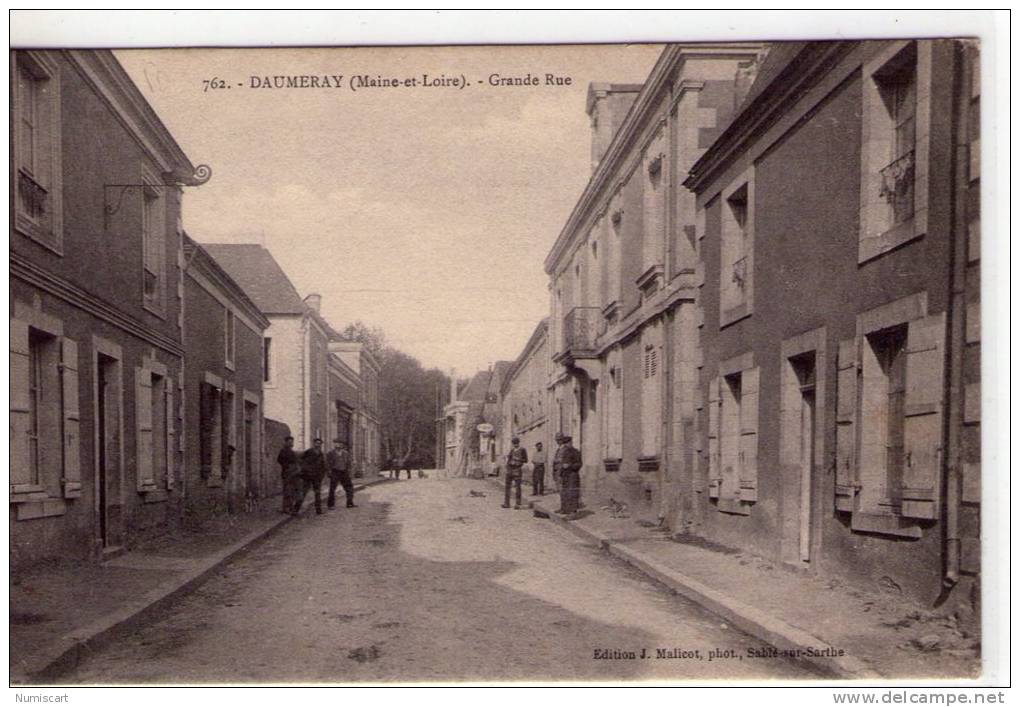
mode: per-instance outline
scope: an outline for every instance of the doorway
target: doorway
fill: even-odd
[[[798,395],[795,410],[796,430],[795,435],[799,452],[797,460],[800,484],[798,530],[798,545],[800,561],[808,563],[811,559],[811,531],[813,479],[816,455],[815,433],[816,429],[816,359],[814,352],[808,352],[789,359],[796,381]]]
[[[120,429],[118,360],[99,352],[96,365],[97,441],[97,477],[96,481],[98,533],[100,545],[104,549],[117,545],[118,538],[115,529],[116,511],[119,506],[115,501],[119,496]]]

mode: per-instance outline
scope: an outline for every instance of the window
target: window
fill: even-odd
[[[62,222],[59,87],[57,66],[45,53],[18,51],[12,64],[14,92],[13,100],[14,124],[15,202],[15,224],[19,232],[58,252],[62,245]]]
[[[918,537],[922,536],[920,521],[938,517],[941,477],[944,324],[944,314],[926,315],[924,298],[912,297],[896,301],[860,315],[858,321],[859,337],[840,343],[837,387],[836,510],[852,513],[852,530]]]
[[[264,337],[263,342],[263,383],[272,384],[274,379],[273,374],[272,361],[273,363],[272,348],[272,337]]]
[[[235,362],[236,334],[236,325],[234,313],[228,308],[224,308],[224,354],[226,367],[234,370]]]
[[[931,41],[890,43],[864,66],[862,132],[861,227],[859,253],[859,262],[870,259],[924,234],[926,229],[927,207],[928,140],[930,116]]]
[[[143,169],[142,208],[143,276],[143,300],[146,308],[161,314],[164,307],[165,281],[165,261],[166,235],[165,217],[166,205],[162,185],[156,176],[147,169]]]
[[[146,493],[163,488],[172,488],[174,480],[174,425],[176,414],[173,403],[172,380],[166,376],[166,366],[151,360],[136,369],[135,399],[137,454],[137,491]]]
[[[60,335],[62,324],[37,310],[16,305],[29,321],[12,317],[10,321],[10,502],[20,504],[54,499],[80,497],[80,465],[78,356],[76,341]],[[34,509],[18,508],[18,520],[64,512],[62,506],[47,508],[40,505]]]
[[[642,273],[646,272],[649,268],[662,265],[665,231],[665,191],[663,187],[663,153],[656,151],[645,156],[645,168],[646,176],[643,195],[643,216],[644,232],[642,240]],[[662,138],[661,134],[654,144],[659,144]]]
[[[739,180],[737,185],[724,192],[722,207],[722,222],[720,262],[720,326],[725,326],[751,314],[753,301],[753,178],[746,175]]]
[[[203,382],[200,387],[200,447],[201,475],[209,485],[219,485],[221,477],[222,443],[222,414],[221,389],[213,384]]]
[[[709,496],[717,501],[718,511],[746,515],[750,513],[750,504],[757,502],[757,448],[759,369],[751,366],[750,357],[746,355],[720,364],[720,376],[713,378],[709,386]]]
[[[652,325],[645,328],[644,337],[646,342],[643,348],[643,378],[641,382],[641,441],[640,458],[646,459],[660,456],[662,409],[661,381],[659,375],[659,357],[661,346],[661,325]]]

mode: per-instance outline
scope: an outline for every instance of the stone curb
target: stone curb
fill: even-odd
[[[730,624],[750,635],[782,651],[801,651],[797,661],[810,665],[833,677],[856,680],[882,678],[880,674],[853,656],[841,656],[818,655],[836,651],[829,643],[812,634],[742,602],[660,563],[651,556],[620,543],[598,530],[587,526],[583,519],[570,521],[552,512],[538,500],[531,504],[533,509],[586,540],[593,541],[610,554],[626,562],[657,582],[726,620]]]
[[[12,685],[43,685],[76,668],[90,654],[142,625],[181,596],[195,589],[222,566],[249,549],[292,520],[292,516],[284,516],[263,527],[250,533],[245,537],[202,561],[196,567],[180,576],[168,580],[136,600],[90,624],[73,631],[52,644],[49,656],[36,659],[29,664],[16,667],[12,666],[9,680]],[[358,491],[391,480],[384,477],[356,484],[354,488]]]

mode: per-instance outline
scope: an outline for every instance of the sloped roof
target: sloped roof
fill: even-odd
[[[458,394],[458,400],[463,401],[480,402],[484,402],[486,395],[491,375],[490,371],[486,370],[484,371],[479,371],[463,389]]]
[[[244,290],[264,314],[303,314],[306,310],[306,306],[294,285],[269,251],[259,244],[202,244],[202,246],[216,261]]]
[[[799,52],[808,44],[802,41],[772,43],[768,44],[768,52],[758,71],[756,76],[745,98],[734,114],[734,118],[759,97],[772,83]]]

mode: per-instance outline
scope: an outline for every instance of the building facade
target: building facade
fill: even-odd
[[[195,523],[224,512],[232,513],[253,507],[257,501],[277,492],[271,468],[264,468],[264,425],[262,388],[264,380],[264,334],[269,322],[245,293],[201,246],[185,236],[185,375],[183,420],[185,505],[187,519]]]
[[[512,438],[517,437],[531,456],[537,442],[541,442],[550,458],[555,445],[549,422],[549,387],[551,360],[548,351],[548,319],[543,319],[535,329],[521,353],[507,371],[501,386],[501,394],[503,413],[499,433],[503,450],[509,450]],[[551,490],[556,485],[550,474],[546,484]]]
[[[379,383],[380,365],[377,359],[362,343],[340,341],[334,332],[333,339],[328,345],[328,351],[349,368],[357,377],[359,384],[359,404],[352,418],[353,430],[352,456],[355,466],[355,476],[377,476],[381,468],[381,447],[379,405]]]
[[[319,313],[320,297],[314,293],[302,299],[286,274],[267,249],[257,244],[204,244],[203,246],[249,296],[269,322],[264,338],[265,380],[263,384],[265,415],[288,426],[295,439],[295,447],[302,450],[310,447],[314,439],[328,437],[331,405],[328,390],[327,370],[330,338],[335,334]]]
[[[681,179],[727,123],[747,86],[762,47],[749,44],[703,44],[667,46],[644,85],[591,84],[586,108],[591,121],[593,176],[544,263],[550,278],[549,352],[552,360],[547,414],[549,434],[568,433],[583,456],[582,485],[585,494],[626,501],[634,514],[669,523],[676,497],[674,485],[692,459],[682,451],[693,428],[694,381],[689,370],[672,363],[690,360],[697,317],[695,304],[697,263],[693,242],[696,222],[694,197],[679,187]]]
[[[697,194],[698,222],[695,243],[699,267],[696,465],[683,480],[682,520],[707,537],[795,565],[872,584],[882,581],[929,605],[946,600],[975,617],[980,553],[980,412],[978,59],[976,48],[960,41],[915,41],[790,43],[773,47],[740,113],[684,182]]]
[[[10,496],[9,519],[12,567],[47,557],[101,557],[178,524],[181,510],[181,387],[183,380],[182,232],[180,223],[181,187],[200,183],[195,168],[109,51],[14,51],[11,58],[10,372]]]

